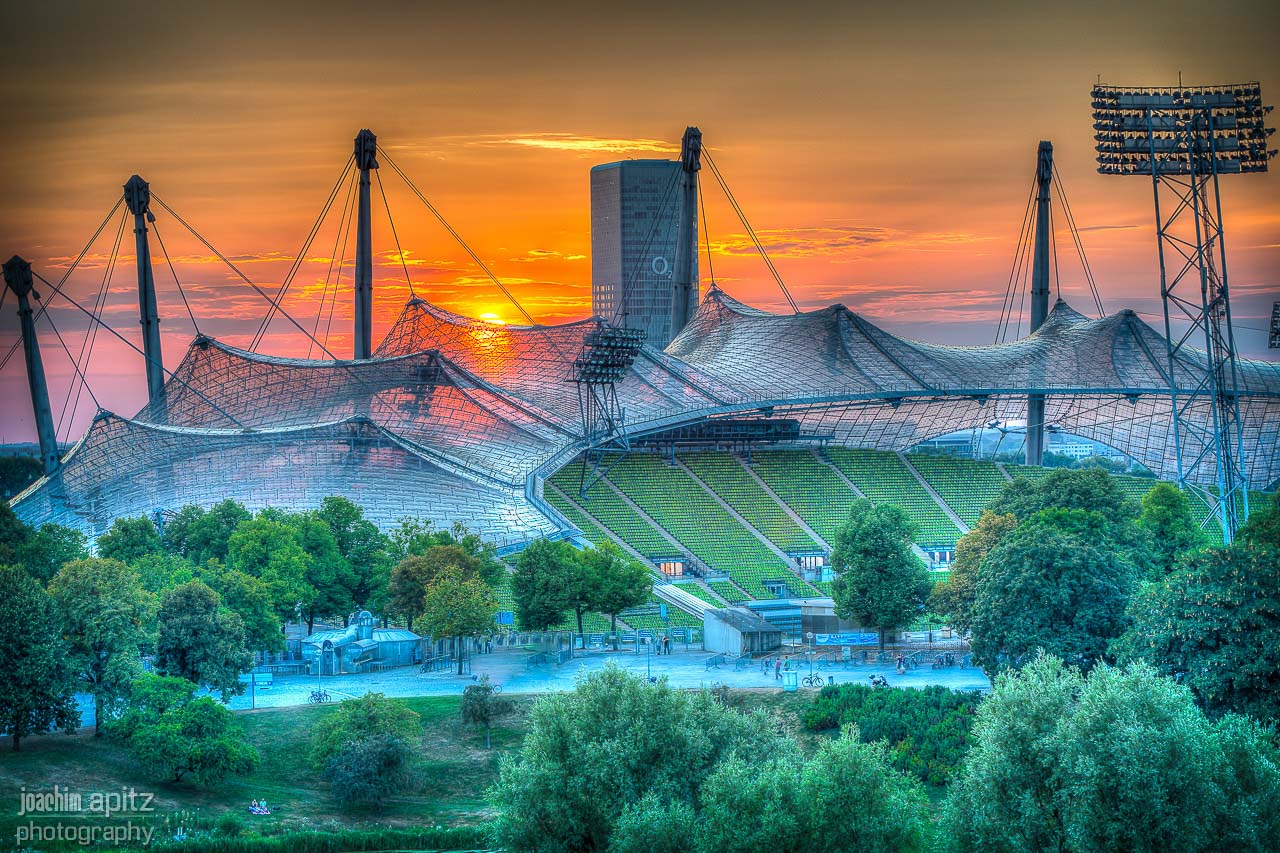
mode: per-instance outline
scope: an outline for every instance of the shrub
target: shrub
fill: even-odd
[[[829,731],[853,724],[858,726],[860,738],[865,744],[885,739],[895,767],[935,786],[945,785],[953,776],[969,747],[969,735],[982,694],[974,692],[955,692],[939,685],[919,690],[876,690],[860,684],[846,684],[822,689],[804,715],[805,726],[812,731]]]

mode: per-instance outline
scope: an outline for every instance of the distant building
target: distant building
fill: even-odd
[[[628,327],[645,330],[649,344],[662,349],[670,340],[672,297],[680,190],[681,165],[679,161],[657,160],[631,160],[595,166],[591,171],[592,269],[592,313]],[[692,275],[696,289],[698,280],[696,250]]]

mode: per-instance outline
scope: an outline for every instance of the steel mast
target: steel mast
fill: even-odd
[[[56,472],[60,464],[56,435],[45,376],[40,353],[29,296],[40,297],[34,290],[31,265],[16,254],[3,265],[3,273],[6,284],[18,299],[20,324],[29,385],[34,412],[44,474],[50,475]]]
[[[681,193],[673,273],[672,309],[669,340],[676,337],[697,311],[698,303],[694,273],[697,251],[696,229],[698,205],[698,172],[701,168],[702,135],[697,127],[689,126],[684,133],[681,151]]]
[[[135,173],[123,187],[125,202],[134,219],[139,309],[139,319],[141,324],[149,404],[155,409],[163,407],[165,397],[163,364],[156,293],[148,235],[147,223],[156,221],[150,209],[149,183]],[[152,417],[160,415],[158,411]]]
[[[376,158],[377,143],[375,134],[367,129],[362,129],[354,140],[354,156],[357,167],[360,171],[355,271],[354,359],[368,359],[372,355],[372,335],[371,328],[373,289],[370,198],[371,194],[370,170],[379,168]]]
[[[1030,333],[1034,333],[1045,322],[1048,313],[1049,297],[1051,221],[1050,214],[1050,196],[1053,168],[1053,147],[1051,141],[1041,141],[1038,148],[1037,169],[1036,221],[1031,288]],[[1045,397],[1041,393],[1028,396],[1028,410],[1026,430],[1026,464],[1036,466],[1043,465],[1045,422]]]

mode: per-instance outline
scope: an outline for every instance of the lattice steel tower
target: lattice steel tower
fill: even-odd
[[[1232,326],[1219,182],[1219,175],[1264,172],[1276,151],[1266,148],[1271,129],[1264,125],[1271,108],[1263,105],[1258,82],[1217,86],[1164,88],[1096,86],[1092,92],[1099,170],[1102,174],[1148,176],[1152,179],[1177,471],[1180,486],[1199,489],[1214,506],[1227,543],[1249,512],[1238,388],[1238,365]],[[1217,494],[1200,486],[1202,466],[1211,466]],[[1187,330],[1175,338],[1172,325],[1175,320],[1187,322]],[[1209,406],[1211,418],[1193,417],[1192,412]],[[1202,342],[1203,354],[1190,348]]]

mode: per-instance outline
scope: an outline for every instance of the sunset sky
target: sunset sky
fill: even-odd
[[[1259,80],[1268,103],[1280,102],[1280,18],[1273,3],[903,3],[512,3],[210,4],[200,13],[179,4],[6,3],[7,36],[2,55],[4,205],[0,209],[0,256],[22,255],[56,283],[135,173],[268,293],[277,290],[348,157],[356,131],[365,126],[539,322],[563,322],[590,314],[589,167],[618,159],[675,156],[684,126],[700,125],[706,144],[803,309],[841,302],[894,332],[942,343],[992,342],[1041,139],[1053,140],[1061,174],[1108,312],[1130,306],[1160,326],[1151,182],[1096,174],[1088,89],[1095,83],[1169,85]],[[1272,301],[1280,298],[1280,174],[1223,178],[1228,255],[1238,339],[1244,356],[1277,359],[1264,338]],[[416,294],[459,313],[515,322],[520,315],[385,164],[380,173]],[[241,347],[250,342],[267,304],[159,208],[158,226],[201,331]],[[736,298],[781,311],[786,304],[709,173],[703,172],[711,256],[699,265]],[[146,398],[142,358],[100,332],[87,378],[102,407],[132,415]],[[321,299],[339,235],[342,193],[285,299],[287,311],[309,329],[329,322]],[[375,338],[379,338],[409,294],[375,183]],[[46,321],[39,327],[61,438],[78,438],[96,408],[87,393],[66,406],[72,364]],[[33,440],[34,429],[20,349],[0,373],[0,443]],[[103,314],[126,338],[139,342],[132,228],[126,227]],[[177,364],[195,330],[153,238],[167,367]],[[116,215],[65,287],[86,306],[96,300],[120,224]],[[328,348],[350,356],[352,238],[338,287]],[[1058,230],[1062,294],[1082,311],[1091,306],[1066,230]],[[307,340],[279,319],[258,349],[271,354],[307,355]],[[79,351],[87,323],[57,299],[51,317],[73,354]],[[0,356],[18,340],[13,296],[0,311]]]

